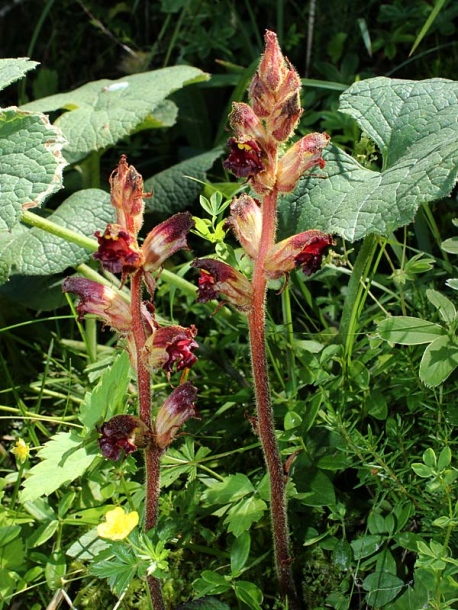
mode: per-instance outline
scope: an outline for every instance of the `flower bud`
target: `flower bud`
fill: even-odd
[[[322,155],[322,150],[328,145],[330,138],[327,133],[310,133],[302,138],[287,150],[285,154],[278,163],[276,188],[280,192],[291,192],[295,187],[300,177],[308,170],[316,166],[322,168],[326,165]]]
[[[145,354],[148,367],[151,371],[161,368],[170,376],[174,366],[177,371],[192,367],[197,359],[193,352],[194,349],[198,348],[198,344],[194,339],[197,333],[197,329],[193,325],[189,328],[185,328],[180,326],[170,326],[158,328],[146,341],[145,346]]]
[[[269,251],[266,257],[264,267],[265,275],[270,279],[276,279],[296,268],[301,267],[305,275],[309,276],[320,268],[323,256],[329,247],[333,242],[331,235],[327,235],[317,230],[309,230],[286,239],[274,245]]]
[[[143,197],[149,197],[151,194],[143,192],[143,181],[142,177],[133,166],[129,166],[125,155],[122,155],[119,162],[117,169],[113,171],[110,177],[111,193],[111,203],[115,207],[117,214],[117,223],[136,236],[142,226],[144,206]]]
[[[239,311],[247,313],[251,310],[253,296],[252,285],[246,277],[229,265],[223,262],[212,259],[195,259],[191,265],[202,270],[199,280],[197,301],[205,303],[213,299],[217,299],[220,294],[227,298],[225,300],[235,306]]]
[[[234,199],[230,207],[231,213],[226,222],[224,227],[231,227],[244,250],[252,259],[256,258],[258,253],[262,230],[262,212],[259,202],[246,194],[242,194],[239,198]]]
[[[65,279],[62,288],[63,292],[72,292],[78,295],[80,299],[77,309],[80,319],[86,314],[90,314],[94,315],[119,333],[127,333],[131,331],[132,319],[129,304],[116,292],[112,289],[106,286],[83,277],[73,276]]]
[[[142,256],[135,237],[118,224],[108,224],[103,234],[96,230],[95,235],[99,243],[99,247],[97,251],[94,255],[95,259],[100,260],[104,269],[113,273],[120,273],[127,274],[132,273],[142,265]]]
[[[118,415],[103,424],[101,428],[101,438],[99,438],[98,443],[104,457],[111,460],[117,461],[120,457],[122,452],[126,455],[132,453],[138,449],[144,449],[149,446],[152,439],[152,435],[147,425],[137,417],[129,415]]]
[[[153,433],[156,444],[163,449],[167,448],[176,436],[180,427],[191,417],[199,418],[194,403],[197,396],[197,390],[189,381],[174,389],[159,410],[154,424]]]
[[[264,127],[262,123],[251,107],[247,103],[233,102],[231,112],[229,115],[229,119],[230,125],[237,138],[250,138],[261,143],[268,138]]]
[[[147,236],[143,244],[142,249],[144,260],[144,270],[152,272],[160,268],[165,260],[180,249],[189,249],[187,244],[186,237],[188,233],[194,226],[194,222],[189,212],[185,212],[176,214],[152,229]]]

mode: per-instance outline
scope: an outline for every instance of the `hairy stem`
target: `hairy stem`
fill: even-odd
[[[270,482],[270,506],[276,569],[283,595],[287,596],[290,610],[299,610],[300,606],[295,588],[291,566],[292,560],[289,551],[286,493],[286,479],[275,433],[275,428],[271,401],[266,350],[265,323],[266,280],[264,274],[264,262],[269,248],[274,244],[276,227],[276,215],[277,193],[274,191],[265,196],[263,203],[263,223],[260,249],[255,263],[252,283],[253,287],[253,306],[248,318],[254,385],[256,401],[259,433]]]
[[[143,353],[146,337],[141,314],[142,294],[142,271],[139,271],[131,277],[131,300],[132,328],[136,348],[137,368],[137,377],[139,400],[139,417],[150,429],[151,425],[151,395],[150,374],[143,361]],[[146,490],[145,521],[145,531],[149,530],[155,526],[157,521],[160,486],[160,459],[162,451],[154,442],[145,450]],[[154,610],[164,610],[165,607],[160,579],[150,576],[147,580],[152,603]]]

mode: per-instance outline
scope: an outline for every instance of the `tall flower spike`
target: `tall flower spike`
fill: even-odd
[[[253,293],[252,286],[247,278],[228,264],[212,259],[195,259],[191,265],[202,270],[199,280],[197,301],[204,303],[217,298],[222,295],[226,298],[227,302],[233,305],[241,312],[247,313],[251,310],[253,298]]]
[[[174,439],[178,432],[180,427],[190,418],[199,418],[194,403],[197,396],[197,390],[189,381],[174,389],[160,409],[156,417],[153,432],[154,438],[157,445],[162,449],[166,449]]]

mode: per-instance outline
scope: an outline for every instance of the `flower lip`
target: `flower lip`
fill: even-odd
[[[223,163],[223,167],[238,177],[248,178],[252,178],[265,169],[263,161],[261,148],[255,140],[248,138],[241,138],[237,139],[232,137],[227,140],[227,145],[230,149],[228,158]]]
[[[334,243],[331,235],[323,233],[317,230],[309,230],[286,239],[274,245],[269,251],[266,257],[264,267],[265,275],[270,279],[276,279],[288,273],[296,268],[301,267],[305,275],[309,276],[319,269],[323,256],[329,247]]]
[[[151,440],[151,433],[145,423],[137,417],[125,414],[116,416],[103,424],[100,430],[102,436],[99,438],[98,443],[102,453],[105,458],[116,461],[120,458],[123,452],[127,455],[139,449],[143,449],[147,447]]]
[[[180,371],[186,368],[191,368],[198,359],[192,351],[198,348],[198,344],[194,339],[197,334],[197,329],[193,324],[189,328],[173,325],[158,328],[147,340],[145,344],[145,353],[148,366],[150,370],[155,370],[161,368],[166,372],[169,378],[175,366],[176,371]]]
[[[113,224],[108,224],[103,234],[98,231],[95,234],[99,244],[99,247],[93,258],[101,261],[104,269],[113,273],[132,273],[141,266],[142,262],[141,254],[135,237],[119,225]]]

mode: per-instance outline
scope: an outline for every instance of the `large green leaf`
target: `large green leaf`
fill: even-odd
[[[56,121],[68,141],[64,150],[66,158],[71,162],[75,162],[88,154],[91,150],[102,150],[111,146],[144,125],[146,120],[163,124],[170,124],[170,113],[175,113],[170,103],[164,108],[162,101],[173,92],[190,83],[206,80],[208,76],[198,69],[183,65],[127,76],[117,80],[105,79],[88,83],[73,91],[43,98],[25,105],[23,109],[46,112],[66,110]],[[156,117],[157,107],[160,111]]]
[[[37,227],[18,231],[9,251],[9,261],[12,272],[25,275],[47,275],[61,272],[68,267],[74,267],[88,259],[93,253],[80,246]],[[103,231],[107,223],[114,220],[114,210],[110,203],[110,197],[108,193],[99,189],[88,189],[75,192],[47,219],[55,224],[72,230],[87,237],[92,237],[97,229]],[[0,252],[3,237],[0,233]],[[4,236],[7,241],[10,237]]]
[[[282,237],[312,228],[338,234],[351,241],[360,239],[371,233],[385,234],[412,221],[420,204],[432,201],[449,195],[456,181],[458,166],[458,123],[456,119],[458,100],[458,82],[441,79],[432,79],[421,81],[398,80],[379,77],[355,83],[341,95],[340,110],[353,116],[363,131],[367,133],[378,146],[383,159],[382,171],[372,171],[365,168],[343,151],[331,146],[324,154],[327,164],[324,171],[327,177],[322,179],[314,177],[302,179],[295,191],[282,199],[279,206],[279,232]]]
[[[445,381],[458,366],[458,346],[454,340],[448,336],[440,336],[428,345],[424,353],[420,364],[419,375],[422,382],[429,387],[436,387]]]
[[[438,324],[418,318],[407,316],[393,316],[380,321],[377,326],[377,333],[383,340],[404,345],[416,345],[429,343],[441,336],[446,335],[446,330]]]
[[[59,129],[53,126],[43,114],[20,110],[14,107],[0,110],[0,139],[1,143],[0,168],[1,181],[0,230],[10,230],[20,219],[23,209],[39,206],[49,195],[62,188],[62,172],[65,162],[61,152],[64,142]]]
[[[199,196],[203,185],[195,180],[205,181],[206,173],[212,166],[215,161],[222,153],[222,148],[217,148],[186,160],[159,173],[145,182],[145,191],[153,191],[153,197],[145,201],[147,211],[171,214],[189,207],[190,203]]]
[[[17,80],[23,77],[27,71],[35,68],[39,63],[26,58],[5,58],[0,60],[0,91]]]

